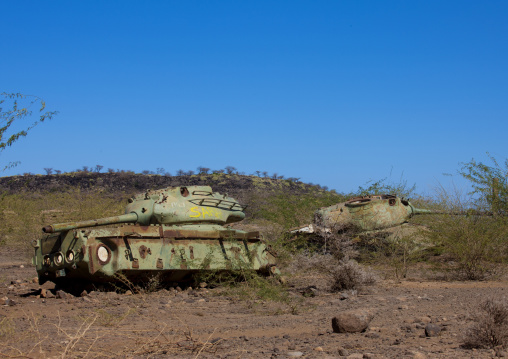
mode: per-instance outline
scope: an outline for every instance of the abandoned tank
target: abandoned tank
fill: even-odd
[[[401,225],[405,223],[413,216],[419,214],[429,214],[434,212],[429,210],[416,208],[407,199],[388,194],[381,195],[373,195],[357,197],[352,198],[345,202],[339,203],[331,206],[318,209],[315,214],[314,223],[303,226],[292,230],[293,233],[316,233],[320,232],[329,233],[352,229],[356,231],[362,232],[387,229]]]
[[[107,283],[127,280],[136,283],[157,275],[161,281],[185,281],[197,272],[247,269],[266,274],[278,273],[275,263],[275,257],[257,232],[247,232],[230,228],[228,224],[240,221],[245,217],[244,208],[234,199],[213,191],[210,186],[186,186],[147,191],[130,198],[124,214],[119,216],[76,222],[48,225],[42,229],[47,234],[34,242],[35,252],[33,263],[36,267],[40,284],[50,281],[60,285],[69,285],[77,283]]]

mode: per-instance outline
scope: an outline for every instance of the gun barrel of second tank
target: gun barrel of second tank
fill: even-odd
[[[127,214],[91,220],[72,222],[63,223],[50,225],[43,227],[43,232],[48,233],[52,233],[64,231],[81,228],[90,227],[121,223],[127,223],[136,222],[139,216],[135,213],[129,213]]]
[[[425,209],[413,208],[413,213],[416,214],[436,214],[437,212],[431,210]]]

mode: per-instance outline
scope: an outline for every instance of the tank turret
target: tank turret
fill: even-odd
[[[371,196],[354,197],[345,202],[319,209],[315,212],[315,219],[313,225],[308,225],[292,230],[293,233],[303,232],[306,233],[314,233],[316,229],[329,233],[333,231],[339,231],[353,227],[361,231],[367,231],[383,229],[394,227],[402,224],[408,221],[413,215],[436,213],[429,210],[416,208],[407,199],[398,197],[394,195],[369,195]]]
[[[144,226],[152,224],[175,224],[208,223],[227,224],[240,221],[245,217],[244,211],[245,207],[241,205],[234,199],[212,191],[210,186],[190,186],[186,187],[167,188],[143,193],[130,198],[124,215],[90,220],[49,225],[42,229],[44,233],[52,233],[88,227],[125,223],[134,223]]]

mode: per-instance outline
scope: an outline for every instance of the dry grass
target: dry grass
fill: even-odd
[[[508,302],[505,298],[499,299],[489,298],[484,301],[473,311],[472,315],[473,325],[466,331],[464,339],[464,346],[468,348],[485,348],[506,347],[508,344]]]
[[[130,311],[115,321],[113,327],[109,321],[105,324],[102,316],[104,312],[97,312],[71,320],[60,315],[56,321],[37,317],[32,313],[24,315],[28,326],[24,329],[15,327],[11,319],[4,318],[0,323],[0,327],[3,328],[0,346],[0,358],[50,358],[126,358],[139,357],[148,358],[164,355],[172,355],[176,357],[183,354],[190,355],[195,359],[206,353],[215,354],[221,343],[221,339],[211,339],[216,333],[216,328],[204,339],[195,336],[191,328],[178,317],[173,317],[172,320],[180,323],[179,327],[185,329],[175,329],[167,323],[153,322],[152,328],[134,328],[128,329],[131,325],[122,323]],[[117,336],[121,336],[121,342],[126,346],[118,346],[112,351],[111,343],[116,341]]]
[[[335,292],[346,290],[358,290],[370,285],[376,284],[377,279],[373,272],[362,266],[355,261],[347,257],[339,259],[327,254],[323,255],[319,254],[307,255],[301,254],[296,256],[292,265],[289,269],[294,273],[300,271],[308,272],[309,271],[316,271],[324,274],[328,276],[329,290]]]
[[[39,238],[42,234],[41,228],[48,224],[97,218],[115,215],[123,212],[126,202],[126,196],[119,195],[114,197],[103,193],[95,192],[84,192],[77,189],[64,192],[54,192],[42,194],[35,193],[7,194],[0,195],[0,245],[5,244],[13,246],[21,246],[29,250],[31,241]]]

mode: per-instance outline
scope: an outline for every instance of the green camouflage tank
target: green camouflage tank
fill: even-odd
[[[160,280],[177,281],[187,280],[193,274],[204,271],[227,271],[241,269],[253,270],[266,274],[278,273],[273,254],[257,232],[247,232],[230,228],[228,224],[240,221],[245,217],[244,208],[234,199],[215,192],[208,186],[190,186],[150,190],[130,198],[124,214],[119,216],[76,222],[49,225],[43,228],[46,235],[33,243],[35,250],[33,261],[41,284],[47,281],[65,285],[81,281],[97,283],[104,282],[114,282],[122,278],[135,282],[142,281],[154,275],[160,275]]]

